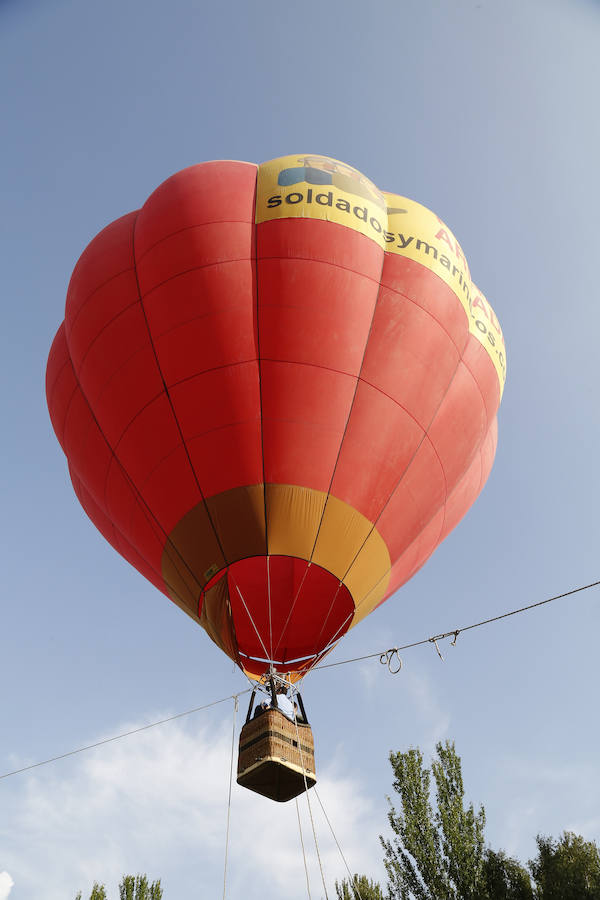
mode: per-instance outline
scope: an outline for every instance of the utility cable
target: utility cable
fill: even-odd
[[[546,599],[478,622],[442,633],[404,645],[349,659],[313,667],[310,671],[315,671],[348,664],[350,663],[379,657],[381,662],[389,665],[391,661],[398,652],[428,643],[434,644],[442,660],[437,641],[449,637],[454,636],[453,645],[460,633],[513,616],[532,609],[600,585],[600,581],[597,581]],[[401,660],[399,665],[396,669],[392,670],[394,675],[401,667]]]
[[[22,773],[41,766],[72,756],[144,731],[220,704],[232,699],[236,700],[240,696],[250,692],[250,688],[238,693],[180,713],[117,735],[96,742],[56,756],[0,775],[0,780]]]

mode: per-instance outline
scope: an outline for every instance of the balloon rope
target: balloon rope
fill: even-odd
[[[304,756],[298,726],[296,714],[294,710],[294,722],[303,775],[305,791],[313,835],[317,857],[319,865],[324,892],[325,896],[325,900],[328,900],[328,897],[324,873],[318,843],[311,805],[304,761]]]
[[[163,719],[96,742],[42,761],[28,765],[18,769],[0,775],[1,780],[62,759],[87,751],[161,725],[220,704],[250,692],[252,687],[238,693],[174,715]]]
[[[268,607],[269,633],[269,640],[271,653],[269,657],[272,662],[274,657],[273,645],[272,622],[271,592],[270,569],[270,557],[268,554],[266,558],[267,572],[267,585]]]
[[[396,654],[400,651],[423,645],[429,642],[437,646],[436,641],[453,636],[452,646],[456,646],[456,640],[459,634],[527,611],[600,585],[600,581],[594,582],[528,605],[487,619],[426,638],[408,644],[369,654],[337,662],[315,666],[310,671],[315,671],[347,664],[358,661],[379,657],[381,662],[389,664],[391,655]],[[438,647],[437,652],[441,656]],[[396,671],[400,671],[401,666]]]
[[[322,811],[338,849],[348,873],[350,884],[352,887],[356,900],[363,900],[350,869],[339,842],[336,836],[332,825],[326,812],[323,804],[315,786],[314,788],[314,792],[317,798]]]
[[[299,810],[298,798],[296,796],[295,800],[299,829],[301,846],[302,850],[304,865],[307,887],[307,889],[309,900],[311,900],[310,884],[309,879],[308,871],[305,848],[303,838],[302,829]]]
[[[242,602],[256,634],[260,642],[267,660],[272,660],[272,657],[270,657],[264,642],[256,625],[249,609],[244,599],[241,591],[237,583],[231,574],[231,570],[229,570],[229,576],[233,582]]]
[[[228,856],[230,821],[232,786],[234,761],[235,729],[236,717],[236,713],[238,709],[238,699],[236,695],[234,698],[233,719],[232,729],[231,756],[229,780],[228,807],[227,814],[226,839],[225,850],[224,873],[223,892],[223,900],[225,900],[226,894],[226,884]]]

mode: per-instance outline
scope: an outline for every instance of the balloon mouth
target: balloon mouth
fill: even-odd
[[[279,555],[249,557],[233,563],[213,576],[202,593],[199,607],[200,622],[215,642],[248,674],[260,677],[273,665],[278,671],[304,673],[314,666],[347,631],[353,620],[355,605],[348,588],[333,574],[319,565],[297,557]]]

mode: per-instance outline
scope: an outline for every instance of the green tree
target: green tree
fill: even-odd
[[[536,885],[535,896],[536,900],[600,900],[600,851],[594,841],[587,842],[582,837],[565,831],[557,841],[539,834],[537,838],[538,856],[528,862]]]
[[[389,881],[389,900],[480,900],[484,894],[484,837],[485,813],[482,806],[476,814],[472,804],[465,807],[461,762],[452,742],[436,744],[437,759],[432,763],[431,771],[424,767],[422,753],[415,747],[404,753],[390,753],[390,761],[394,774],[393,788],[400,796],[401,808],[398,812],[390,801],[389,823],[395,835],[391,840],[380,839],[385,853],[384,862]],[[431,777],[432,773],[436,789],[434,810],[430,799]]]
[[[105,886],[96,882],[94,882],[90,896],[89,900],[107,900],[107,896]],[[76,900],[81,900],[82,895],[80,891],[77,895]]]
[[[341,883],[335,882],[337,900],[384,900],[384,896],[380,886],[372,880],[363,875],[355,874],[351,879],[343,879]]]
[[[154,882],[150,884],[146,875],[142,875],[138,874],[137,876],[124,876],[119,886],[120,896],[120,900],[161,900],[163,895],[160,880]]]
[[[485,888],[484,900],[533,900],[534,895],[529,874],[525,868],[516,860],[507,856],[503,851],[495,852],[488,848],[485,853],[483,871],[483,884]]]
[[[119,885],[119,894],[120,900],[162,900],[163,894],[160,879],[150,883],[146,875],[139,874],[135,876],[128,875],[123,877]],[[95,882],[92,889],[89,900],[107,900],[105,885]],[[77,895],[76,900],[81,900],[82,896],[81,891]]]

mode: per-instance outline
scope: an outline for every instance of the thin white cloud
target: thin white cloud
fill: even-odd
[[[403,685],[406,693],[420,719],[428,722],[423,743],[424,752],[432,751],[436,743],[442,740],[447,736],[450,725],[450,715],[440,704],[429,678],[408,668],[403,670]]]
[[[488,815],[488,831],[492,831],[494,843],[501,845],[503,849],[525,861],[536,854],[535,836],[539,833],[557,838],[565,829],[580,834],[587,840],[600,841],[600,819],[597,812],[600,805],[600,788],[594,767],[574,762],[562,765],[540,761],[533,763],[528,760],[513,757],[502,761],[499,765],[503,773],[502,796],[497,801],[502,807],[509,808],[503,815],[496,814],[495,823]],[[492,807],[486,803],[486,810],[490,811]]]
[[[3,838],[4,861],[18,883],[21,900],[65,900],[82,890],[84,898],[94,879],[105,883],[110,897],[114,896],[122,873],[146,871],[151,878],[162,877],[165,895],[182,896],[193,892],[211,896],[222,896],[231,739],[230,725],[216,731],[175,722],[76,758],[68,764],[58,763],[28,777],[10,794]],[[284,894],[291,900],[306,897],[306,880],[295,803],[277,804],[238,788],[234,779],[231,810],[227,897],[243,895],[249,900],[276,900]],[[360,785],[350,778],[339,778],[335,769],[320,771],[317,789],[351,870],[382,878],[379,844],[380,816]],[[328,892],[333,895],[333,881],[346,875],[345,867],[313,790],[310,811],[303,796],[299,806],[312,895],[322,896],[321,875],[314,844],[310,814],[314,821]]]
[[[14,886],[14,882],[10,875],[7,871],[2,871],[0,874],[0,900],[7,900],[11,891],[12,887]]]

